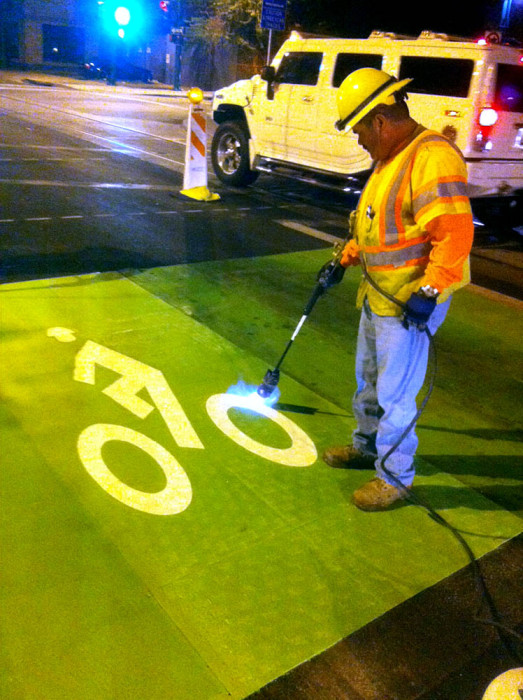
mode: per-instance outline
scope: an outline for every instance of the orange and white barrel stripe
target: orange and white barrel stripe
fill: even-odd
[[[186,151],[183,189],[185,190],[197,187],[207,186],[207,145],[206,118],[202,108],[191,104],[189,112]]]

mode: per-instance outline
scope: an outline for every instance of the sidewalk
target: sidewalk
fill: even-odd
[[[18,71],[0,70],[0,84],[25,85],[32,85],[44,87],[59,87],[96,92],[146,94],[154,92],[159,93],[163,96],[169,96],[177,98],[186,98],[189,87],[177,91],[165,84],[157,82],[150,83],[128,82],[120,82],[116,85],[107,85],[105,81],[91,80],[59,75],[48,74],[35,71]],[[207,90],[204,94],[205,100],[211,100],[213,93]]]

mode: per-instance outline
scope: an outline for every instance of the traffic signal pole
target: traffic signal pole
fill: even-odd
[[[182,59],[183,37],[183,26],[179,27],[173,27],[171,31],[171,40],[174,46],[174,62],[173,89],[179,91],[181,90],[181,77]]]
[[[173,45],[174,60],[173,67],[173,90],[181,91],[182,46],[183,48],[183,18],[181,0],[160,0],[160,9],[167,14],[171,24],[170,29],[170,40]]]

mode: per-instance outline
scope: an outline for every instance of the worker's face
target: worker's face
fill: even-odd
[[[358,123],[353,127],[353,131],[358,138],[358,144],[368,152],[374,161],[385,160],[388,155],[388,150],[384,138],[383,130],[384,122],[381,116],[377,115],[370,121],[364,119]]]

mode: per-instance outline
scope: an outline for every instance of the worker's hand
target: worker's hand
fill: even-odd
[[[330,260],[322,266],[317,275],[317,279],[320,285],[325,289],[327,289],[341,282],[345,273],[345,269],[337,260]]]
[[[360,263],[359,254],[359,249],[358,245],[354,239],[350,239],[347,243],[343,249],[341,258],[340,263],[344,268],[357,265]]]
[[[403,326],[408,329],[412,325],[416,327],[420,330],[425,330],[428,321],[436,305],[436,297],[431,298],[426,296],[421,292],[417,292],[412,294],[405,306],[402,318]]]

